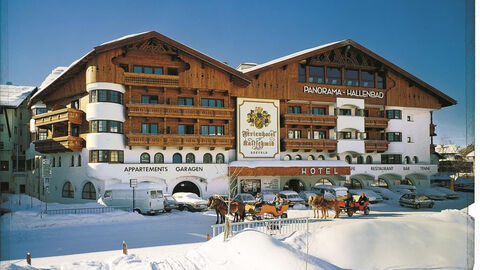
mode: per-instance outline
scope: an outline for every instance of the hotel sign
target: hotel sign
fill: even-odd
[[[237,98],[237,128],[238,132],[237,137],[237,160],[250,159],[280,159],[279,150],[279,100]]]
[[[384,93],[379,91],[370,90],[354,89],[344,89],[324,87],[320,86],[316,87],[306,86],[306,84],[303,88],[303,92],[305,93],[323,95],[330,95],[341,96],[352,97],[369,98],[373,98],[384,99]]]
[[[245,167],[229,167],[229,176],[323,176],[346,175],[350,175],[350,167],[257,167],[253,168]]]

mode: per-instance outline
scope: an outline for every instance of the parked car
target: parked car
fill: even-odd
[[[350,193],[352,193],[352,195],[359,195],[359,197],[362,193],[366,193],[365,194],[368,199],[371,204],[381,202],[384,200],[378,194],[371,190],[367,189],[350,189]]]
[[[178,192],[173,194],[173,199],[174,197],[178,204],[178,210],[183,211],[183,210],[187,210],[192,212],[197,211],[202,211],[206,209],[207,209],[207,201],[200,198],[197,194],[188,192]]]
[[[338,198],[347,195],[348,188],[342,186],[326,185],[320,184],[316,184],[312,189],[312,191],[317,192],[319,192],[320,195],[324,196],[325,199],[329,200],[334,198]]]
[[[467,178],[459,177],[455,179],[454,186],[455,190],[462,191],[470,192],[474,192],[474,186],[475,188],[474,182],[474,178]]]
[[[178,204],[175,198],[170,194],[164,194],[164,199],[165,197],[164,204],[164,210],[167,212],[171,212],[171,210],[176,209],[178,209]]]
[[[305,205],[306,203],[306,201],[301,198],[300,197],[297,192],[290,190],[284,190],[279,192],[280,197],[284,198],[284,199],[288,200],[289,206],[292,206],[297,204],[301,204]]]
[[[365,188],[373,191],[378,194],[378,195],[382,197],[383,200],[390,200],[390,199],[395,197],[395,193],[387,188],[374,186],[369,186]]]
[[[456,194],[456,192],[444,187],[434,186],[432,188],[441,192],[445,194],[447,199],[458,199],[459,197],[457,192]]]
[[[159,184],[146,181],[144,182],[139,182],[135,189],[135,202],[134,211],[143,214],[154,214],[164,210],[164,198],[162,188]],[[133,190],[128,183],[118,183],[106,187],[105,191],[101,200],[105,205],[113,207],[133,207]]]
[[[416,190],[417,195],[424,195],[428,197],[433,200],[444,200],[448,197],[447,196],[445,193],[433,188],[427,187],[418,187]]]
[[[412,193],[408,193],[403,195],[402,195],[399,200],[399,204],[402,206],[406,206],[416,208],[418,209],[424,207],[432,208],[434,206],[434,202],[427,197],[425,196],[419,196],[416,194]]]
[[[390,188],[392,191],[403,194],[410,193],[414,193],[416,191],[416,187],[411,185],[405,185],[401,184],[403,185],[395,185]]]
[[[263,193],[262,195],[264,202],[272,202],[274,200],[275,196],[275,194],[273,193]]]
[[[309,197],[312,196],[318,195],[320,193],[313,191],[303,191],[299,193],[300,198],[302,198],[306,203],[306,205],[308,205]]]
[[[255,197],[252,195],[248,193],[240,193],[236,195],[233,200],[244,204],[254,204],[255,202]]]

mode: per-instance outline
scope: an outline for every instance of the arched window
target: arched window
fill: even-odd
[[[96,198],[96,191],[94,186],[91,182],[87,182],[84,186],[82,190],[82,199],[95,200]]]
[[[287,154],[287,155],[284,156],[284,160],[286,161],[291,160],[291,156]]]
[[[173,163],[182,163],[182,155],[178,153],[175,153],[173,156]]]
[[[367,156],[366,159],[366,164],[372,164],[373,162],[372,157],[371,156]]]
[[[307,159],[310,160],[314,160],[315,159],[313,155],[309,155]]]
[[[62,165],[61,156],[59,156],[58,159],[58,167],[61,167]]]
[[[300,155],[296,155],[295,158],[295,160],[302,160],[302,157]]]
[[[206,153],[205,155],[204,153],[203,159],[203,163],[212,163],[212,161],[213,159],[211,154],[210,153]]]
[[[147,153],[142,153],[140,157],[140,163],[150,163],[150,155]]]
[[[225,163],[225,158],[223,154],[220,153],[216,155],[216,163]]]
[[[413,161],[415,164],[419,162],[418,158],[419,157],[415,156],[413,157]]]
[[[156,153],[154,156],[154,163],[164,163],[164,157],[162,153]]]
[[[67,181],[63,186],[62,191],[62,197],[67,198],[74,198],[74,190],[72,185],[71,182]]]
[[[186,156],[186,163],[195,163],[195,155],[192,153],[188,153]]]
[[[325,160],[325,157],[323,155],[319,155],[317,158],[317,160]]]
[[[363,164],[364,160],[363,162],[363,156],[358,156],[357,159],[357,164]]]
[[[74,159],[74,155],[71,156],[71,161],[70,166],[73,167],[74,167],[75,164]]]
[[[79,167],[83,165],[82,164],[81,155],[78,155],[77,163],[77,167],[78,165]]]
[[[346,157],[345,155],[345,162],[349,164],[353,163],[352,162],[352,160],[351,156],[347,155]]]
[[[340,160],[340,158],[337,154],[333,159],[334,160]]]
[[[410,157],[409,156],[405,156],[404,160],[405,164],[410,164],[411,162]]]

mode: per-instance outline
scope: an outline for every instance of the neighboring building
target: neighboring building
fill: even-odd
[[[432,111],[457,103],[453,99],[351,40],[336,42],[303,51],[260,65],[250,63],[242,65],[237,70],[156,32],[147,32],[118,39],[98,46],[71,65],[34,95],[30,102],[31,108],[46,106],[48,113],[34,115],[32,123],[35,149],[51,163],[52,173],[48,196],[49,200],[64,202],[79,202],[98,198],[108,185],[133,179],[162,183],[165,192],[190,191],[205,197],[215,193],[226,193],[229,186],[235,186],[234,192],[274,192],[284,189],[303,190],[319,182],[360,187],[375,185],[391,186],[402,183],[429,186],[429,177],[437,172],[437,167],[429,161],[433,151],[432,138],[435,134],[432,119]],[[41,183],[39,172],[34,172],[32,182]]]
[[[27,173],[31,168],[31,160],[26,159],[26,151],[29,147],[30,141],[30,135],[28,126],[31,116],[30,112],[27,106],[28,98],[38,88],[30,86],[0,85],[0,191],[14,193],[26,193],[27,189],[26,183]]]
[[[474,154],[473,145],[462,147],[455,145],[437,145],[435,149],[442,157],[439,161],[438,171],[441,173],[451,175],[452,178],[455,178],[459,176],[466,176],[471,177],[474,173]]]

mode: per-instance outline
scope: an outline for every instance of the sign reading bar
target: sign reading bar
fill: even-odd
[[[237,121],[238,139],[237,156],[238,160],[247,159],[279,159],[279,104],[278,100],[255,99],[237,98]]]
[[[313,87],[304,85],[303,90],[306,93],[322,95],[332,95],[341,96],[354,97],[369,98],[373,98],[384,99],[384,93],[379,91],[359,89],[345,89],[345,90],[337,88],[321,87],[323,86]]]
[[[350,175],[350,167],[258,167],[254,168],[244,167],[229,167],[229,176],[321,176],[346,175]]]

